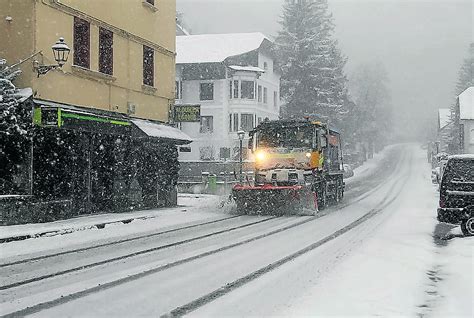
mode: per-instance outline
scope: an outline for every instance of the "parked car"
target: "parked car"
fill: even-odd
[[[351,166],[352,165],[347,164],[343,164],[343,178],[349,178],[353,176],[354,176],[354,172]]]
[[[447,161],[441,178],[438,217],[438,221],[454,224],[461,224],[461,229],[464,235],[474,236],[474,154],[460,155],[450,156]]]
[[[431,174],[431,179],[433,184],[439,184],[440,182],[441,175],[440,171],[441,171],[440,167],[435,167],[437,168],[432,169]]]

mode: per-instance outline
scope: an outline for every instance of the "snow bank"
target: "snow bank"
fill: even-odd
[[[180,225],[225,217],[223,210],[219,205],[223,198],[212,195],[190,195],[180,194],[178,198],[179,208],[168,208],[117,214],[106,214],[82,217],[48,223],[5,226],[0,226],[0,238],[16,236],[35,236],[39,233],[52,233],[31,239],[0,244],[0,255],[4,258],[56,249],[98,241],[143,233]],[[134,219],[130,224],[123,224],[121,220]],[[95,225],[109,223],[102,229],[98,229]]]

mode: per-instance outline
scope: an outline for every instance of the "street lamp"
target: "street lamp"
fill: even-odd
[[[237,133],[239,139],[240,145],[239,159],[240,163],[240,168],[239,181],[241,185],[243,182],[243,140],[245,136],[245,131],[241,130],[240,129]]]
[[[58,65],[39,65],[39,61],[35,61],[35,69],[37,72],[37,76],[43,75],[53,69],[60,68],[67,62],[69,55],[70,51],[71,51],[67,44],[64,42],[64,38],[60,37],[58,41],[51,47],[53,52],[54,58]]]

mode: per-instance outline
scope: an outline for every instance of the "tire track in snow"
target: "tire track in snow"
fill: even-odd
[[[69,250],[61,252],[43,255],[36,257],[23,259],[7,263],[1,263],[0,268],[21,264],[36,261],[59,256],[80,252],[91,250],[103,247],[110,246],[133,241],[152,237],[170,233],[198,227],[206,225],[213,224],[221,222],[239,217],[240,216],[231,216],[228,217],[210,221],[200,223],[172,229],[164,231],[148,234],[136,236],[129,238],[101,244],[89,246],[87,247]]]
[[[199,236],[151,248],[134,252],[124,255],[80,266],[61,271],[20,281],[10,284],[0,286],[0,290],[5,290],[51,278],[99,266],[137,256],[152,253],[164,249],[181,245],[195,241],[200,240],[221,234],[233,231],[272,220],[278,217],[270,217],[264,219],[225,229],[213,232]]]

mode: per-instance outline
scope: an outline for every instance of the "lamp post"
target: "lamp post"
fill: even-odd
[[[237,133],[239,139],[240,147],[239,157],[240,167],[239,181],[241,185],[243,182],[243,140],[245,136],[245,131],[241,130],[240,129]]]
[[[64,38],[60,37],[58,40],[51,48],[53,52],[54,58],[57,63],[56,65],[45,65],[41,64],[36,60],[33,61],[33,68],[37,73],[37,77],[46,73],[53,69],[60,68],[67,62],[69,55],[70,51],[71,51],[67,44],[64,42]],[[31,137],[30,152],[30,166],[29,177],[30,181],[29,190],[30,195],[33,195],[34,173],[33,171],[34,167],[34,130]],[[42,50],[33,54],[27,58],[12,66],[12,67],[16,67],[38,55],[42,53]]]
[[[69,55],[70,51],[71,51],[67,44],[65,43],[64,38],[60,37],[58,41],[51,47],[53,52],[54,58],[57,64],[53,65],[40,65],[38,61],[34,61],[34,67],[37,73],[37,76],[43,75],[53,69],[60,68],[67,62]]]

